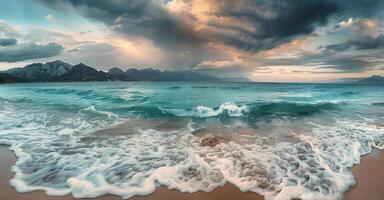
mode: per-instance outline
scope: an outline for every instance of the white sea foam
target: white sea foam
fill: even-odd
[[[115,114],[111,112],[105,111],[101,111],[96,109],[95,106],[90,106],[85,108],[79,111],[82,112],[92,112],[98,114],[106,115],[107,117],[111,119],[113,118],[117,118],[118,116]]]
[[[268,138],[253,137],[251,144],[238,144],[234,142],[224,143],[219,145],[214,148],[202,148],[196,147],[199,155],[203,155],[204,160],[212,167],[219,167],[225,178],[229,182],[237,186],[243,191],[250,191],[257,192],[264,195],[268,199],[288,199],[300,197],[302,199],[336,199],[340,198],[341,193],[347,190],[350,186],[354,184],[354,180],[350,168],[353,164],[359,163],[360,156],[371,151],[372,146],[380,148],[384,147],[384,129],[367,124],[354,121],[347,121],[339,121],[333,126],[326,126],[314,124],[315,128],[311,134],[297,136],[302,141],[297,143],[281,142],[274,144],[268,143]]]
[[[110,115],[100,112],[108,117],[87,120],[88,115],[100,113],[93,107],[80,112],[79,116],[60,114],[66,116],[59,119],[55,115],[41,114],[32,110],[18,110],[10,105],[5,105],[1,114],[0,133],[0,143],[9,145],[19,158],[13,169],[16,174],[10,183],[20,192],[27,192],[37,190],[44,190],[50,195],[62,195],[71,194],[78,198],[90,198],[108,194],[114,194],[126,198],[138,195],[146,195],[152,193],[160,184],[184,192],[210,191],[228,182],[233,184],[242,190],[260,193],[268,199],[284,200],[293,198],[310,199],[339,199],[341,194],[355,183],[350,168],[353,164],[360,163],[360,156],[371,151],[373,147],[384,148],[384,128],[375,126],[366,121],[348,119],[338,120],[324,124],[309,121],[305,122],[312,128],[310,132],[296,135],[296,142],[288,141],[277,142],[268,136],[248,135],[243,139],[248,141],[241,144],[231,141],[224,142],[214,147],[200,147],[198,137],[193,135],[187,127],[181,130],[164,132],[151,129],[141,130],[141,134],[121,136],[105,136],[91,135],[94,130],[112,125],[117,119],[110,119]],[[219,108],[197,107],[194,116],[206,117],[219,115],[225,112],[231,116],[239,116],[248,108],[230,103],[224,103]]]
[[[198,106],[195,108],[191,110],[169,109],[162,109],[163,111],[164,112],[172,114],[181,117],[190,117],[203,118],[219,116],[220,115],[225,114],[232,117],[238,117],[243,115],[243,114],[248,112],[248,109],[246,105],[243,105],[239,106],[232,102],[226,102],[222,104],[216,109],[211,107],[203,106]]]

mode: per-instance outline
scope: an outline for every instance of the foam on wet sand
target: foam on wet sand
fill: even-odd
[[[343,199],[346,200],[359,200],[364,199],[377,200],[381,200],[384,195],[384,191],[382,187],[384,178],[384,172],[381,167],[384,166],[384,151],[374,150],[374,152],[363,157],[361,164],[355,165],[352,169],[353,172],[357,181],[356,185],[345,193]],[[242,192],[234,186],[226,183],[223,187],[218,188],[212,192],[208,193],[204,192],[189,193],[185,193],[175,190],[170,190],[164,187],[157,188],[155,192],[150,195],[141,197],[134,197],[130,200],[215,200],[231,200],[235,199],[250,200],[261,200],[264,198],[258,194],[247,192]],[[22,200],[78,200],[70,195],[64,196],[48,196],[42,191],[37,191],[26,193],[17,193],[14,188],[9,185],[9,181],[14,175],[11,171],[12,166],[16,160],[15,156],[6,146],[0,145],[0,200],[7,200],[13,199]],[[106,195],[95,199],[99,200],[118,200],[122,197]]]
[[[242,192],[234,186],[226,183],[223,187],[220,187],[213,191],[208,193],[207,192],[185,193],[175,190],[170,190],[164,187],[158,187],[155,192],[147,196],[137,197],[133,197],[129,199],[131,200],[203,200],[231,200],[235,199],[250,200],[261,200],[264,198],[257,194],[249,192]],[[16,192],[14,188],[10,186],[9,181],[14,175],[11,170],[12,166],[16,160],[15,155],[10,151],[9,151],[7,146],[0,145],[0,200],[11,200],[15,199],[20,200],[79,200],[70,195],[62,196],[49,196],[43,191],[37,191],[25,193],[20,193]],[[121,197],[110,195],[106,195],[93,199],[98,200],[121,200]]]

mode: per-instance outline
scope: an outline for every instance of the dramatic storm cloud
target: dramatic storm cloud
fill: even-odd
[[[158,45],[164,47],[196,46],[212,42],[224,43],[245,51],[258,51],[272,48],[282,43],[288,42],[298,36],[312,33],[319,26],[326,25],[329,16],[337,11],[338,5],[329,1],[307,1],[289,0],[285,1],[275,0],[245,0],[241,1],[219,0],[208,1],[194,0],[174,0],[165,5],[159,1],[150,0],[130,1],[101,1],[97,0],[89,1],[65,0],[40,0],[53,8],[64,10],[71,6],[75,8],[80,14],[86,17],[103,22],[113,30],[128,36],[144,37],[153,41]]]
[[[220,1],[219,8],[212,14],[220,18],[226,18],[236,23],[222,22],[219,19],[209,22],[209,25],[216,28],[214,36],[227,44],[232,45],[242,50],[249,51],[257,51],[265,49],[270,49],[280,44],[288,42],[299,35],[311,34],[318,27],[326,24],[329,16],[337,10],[337,6],[332,3],[324,1],[304,1],[290,0],[286,1],[272,0],[258,0],[256,1]],[[244,23],[244,25],[239,25],[235,22]]]
[[[17,40],[12,38],[0,38],[0,46],[11,46],[16,44],[17,42]]]
[[[354,48],[358,50],[377,49],[379,49],[384,48],[384,35],[382,34],[375,38],[373,37],[363,37],[356,40],[350,40],[344,43],[328,45],[325,48],[329,50],[342,51],[349,50],[347,49]]]
[[[301,78],[306,74],[322,76],[325,80],[327,75],[334,76],[359,76],[370,73],[383,74],[381,70],[383,39],[384,2],[379,0],[236,0],[115,0],[110,1],[98,0],[15,0],[19,6],[25,6],[27,13],[34,17],[19,20],[21,24],[37,24],[32,28],[22,31],[26,27],[17,23],[7,26],[5,22],[14,20],[0,14],[0,38],[15,38],[19,43],[35,43],[42,46],[54,41],[66,49],[60,53],[58,58],[79,62],[91,63],[102,69],[118,65],[122,67],[149,67],[173,69],[192,69],[220,76],[230,76],[241,75],[257,79],[267,74]],[[33,11],[26,8],[35,7]]]
[[[64,48],[60,45],[53,43],[45,44],[41,45],[33,43],[27,43],[23,44],[20,44],[5,48],[0,48],[0,62],[14,62],[26,60],[31,59],[43,58],[47,58],[55,56],[59,54],[60,54],[63,49]]]
[[[63,51],[64,47],[56,42],[43,42],[35,40],[28,40],[28,34],[22,33],[19,27],[10,25],[5,20],[0,20],[0,62],[11,63],[33,59],[48,58],[59,55]],[[13,38],[6,38],[8,37],[15,37]],[[18,41],[21,40],[21,42]]]

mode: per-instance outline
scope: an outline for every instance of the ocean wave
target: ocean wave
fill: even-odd
[[[242,89],[247,87],[246,85],[236,86],[223,86],[207,85],[198,85],[196,86],[191,86],[191,88],[198,89],[216,89],[233,90],[237,90]]]
[[[201,85],[199,86],[191,86],[191,88],[200,89],[211,89],[209,88],[213,89],[211,88],[217,88],[217,86],[207,85]]]
[[[183,87],[177,86],[172,86],[167,89],[173,90],[177,89],[181,89]]]
[[[213,117],[227,117],[250,118],[254,118],[266,116],[305,116],[330,110],[336,109],[339,104],[331,103],[317,103],[313,104],[307,103],[276,102],[270,103],[258,103],[243,105],[237,105],[232,102],[226,102],[215,108],[204,106],[198,106],[192,109],[168,109],[160,108],[161,111],[165,113],[180,117],[206,118]]]
[[[26,88],[26,90],[39,94],[41,93],[50,95],[54,96],[61,95],[73,95],[81,99],[88,100],[103,101],[113,103],[128,103],[129,101],[123,98],[109,94],[105,93],[101,93],[94,90],[76,89],[56,88]]]
[[[155,106],[139,105],[134,105],[136,106],[131,106],[123,107],[115,109],[111,109],[112,112],[117,113],[123,113],[127,114],[127,113],[131,114],[140,118],[154,118],[171,117],[175,117],[175,116],[171,114],[166,112],[160,108]]]
[[[112,112],[98,110],[94,107],[96,106],[90,106],[85,108],[79,111],[80,113],[85,112],[90,112],[94,114],[99,114],[107,116],[110,119],[118,118],[118,115]]]
[[[372,103],[372,105],[379,106],[384,106],[384,102],[379,102],[375,103]]]
[[[30,91],[36,93],[54,94],[73,94],[79,92],[79,90],[75,89],[59,88],[25,88],[25,90]],[[87,91],[90,92],[90,90]]]
[[[198,106],[194,109],[190,110],[172,109],[161,109],[161,111],[180,117],[191,117],[202,118],[215,117],[221,115],[225,115],[233,117],[239,117],[243,115],[244,113],[248,112],[247,108],[248,107],[244,105],[242,106],[238,106],[234,103],[230,102],[227,102],[222,104],[216,109],[210,107],[202,106]]]
[[[303,103],[283,102],[275,102],[271,103],[268,103],[252,104],[250,109],[250,113],[252,117],[266,116],[270,115],[289,116],[306,116],[315,114],[330,110],[334,110],[338,108],[339,104],[335,103],[324,102],[322,103]]]
[[[346,97],[353,96],[358,94],[358,92],[352,92],[348,91],[350,92],[344,92],[340,93],[340,95]]]

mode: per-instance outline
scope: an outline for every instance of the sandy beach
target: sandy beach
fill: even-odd
[[[209,193],[203,192],[198,192],[190,194],[188,193],[184,193],[174,190],[169,190],[163,187],[159,187],[155,192],[148,196],[138,197],[131,198],[130,200],[198,200],[223,200],[227,199],[256,200],[261,200],[264,198],[257,194],[249,192],[242,192],[234,186],[229,184],[227,184]],[[70,196],[64,196],[58,197],[48,196],[42,191],[38,191],[27,193],[17,193],[14,188],[9,185],[9,180],[13,177],[13,173],[11,171],[12,164],[17,160],[13,152],[9,151],[6,146],[0,145],[0,200],[79,200]],[[102,200],[118,200],[122,198],[110,195],[106,195],[95,199]]]
[[[384,197],[384,186],[382,182],[384,179],[384,172],[383,168],[384,164],[384,151],[380,151],[374,148],[373,152],[362,157],[361,164],[353,166],[352,171],[357,182],[358,183],[344,194],[344,200],[362,200],[366,199],[373,200],[382,200]]]
[[[371,153],[363,157],[361,164],[354,166],[352,170],[357,181],[357,185],[353,187],[345,193],[343,199],[346,200],[359,200],[363,199],[380,200],[384,197],[384,187],[381,182],[384,178],[384,172],[381,167],[384,166],[384,151],[375,150]],[[242,192],[234,186],[229,184],[227,184],[209,193],[199,192],[190,194],[181,192],[174,190],[169,190],[163,187],[159,187],[154,193],[148,196],[130,198],[133,200],[196,200],[230,200],[234,199],[249,200],[261,200],[264,198],[258,194],[247,192]],[[77,200],[71,196],[56,197],[48,196],[43,191],[38,191],[27,193],[18,193],[9,185],[9,181],[13,176],[11,168],[16,159],[15,155],[4,146],[0,146],[0,199],[1,200]],[[108,195],[97,198],[99,200],[117,200],[122,198],[116,196]]]

